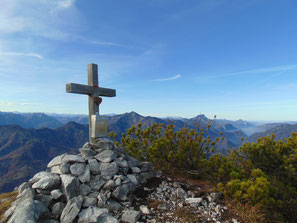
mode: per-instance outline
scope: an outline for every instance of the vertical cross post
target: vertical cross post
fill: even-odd
[[[90,63],[92,64],[88,64],[88,85],[93,87],[94,86],[98,86],[98,68],[97,64]],[[99,112],[99,106],[96,104],[91,96],[90,95],[88,99],[89,109],[89,141],[90,143],[94,143],[95,139],[91,137],[91,127],[92,125],[91,120],[91,116],[96,114],[96,112]]]
[[[106,137],[107,133],[106,131],[107,123],[105,122],[99,122],[104,119],[97,118],[96,113],[99,112],[99,106],[103,99],[99,96],[110,97],[116,97],[116,90],[107,88],[103,88],[98,86],[98,68],[97,64],[90,63],[92,64],[88,64],[88,85],[77,84],[75,83],[70,83],[66,84],[66,92],[69,93],[84,94],[89,96],[88,102],[89,106],[89,142],[94,143],[96,139],[102,137]],[[92,116],[94,120],[92,124]],[[93,127],[95,129],[92,131]]]

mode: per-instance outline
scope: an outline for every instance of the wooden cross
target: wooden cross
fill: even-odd
[[[71,93],[84,94],[89,95],[89,139],[92,144],[95,140],[95,138],[91,137],[92,128],[91,127],[92,125],[91,121],[92,123],[91,117],[97,113],[99,114],[99,106],[102,101],[102,97],[101,99],[100,96],[111,97],[115,97],[116,95],[116,90],[112,89],[104,88],[98,86],[98,68],[97,64],[96,64],[90,63],[92,64],[88,64],[88,85],[86,85],[71,83],[66,84],[66,91],[67,93]]]

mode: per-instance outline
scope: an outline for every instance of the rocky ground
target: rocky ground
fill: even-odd
[[[133,210],[139,211],[140,216],[137,222],[158,223],[156,222],[174,223],[191,222],[189,223],[200,222],[214,222],[218,223],[223,222],[227,223],[228,222],[233,223],[240,222],[237,216],[230,212],[224,203],[224,197],[222,193],[212,192],[210,187],[198,181],[190,181],[185,178],[168,177],[162,176],[162,177],[150,179],[147,183],[135,191],[134,196],[134,202],[128,205],[129,208]]]
[[[230,222],[234,223],[239,222],[236,217],[232,217],[223,202],[223,195],[219,193],[214,193],[206,186],[193,181],[162,176],[161,170],[154,172],[152,163],[139,161],[129,156],[121,149],[114,146],[112,140],[102,139],[93,144],[86,143],[78,155],[72,155],[64,154],[53,159],[48,165],[46,171],[37,173],[34,177],[17,188],[18,194],[17,198],[6,212],[0,222],[17,223],[37,222],[52,223],[69,223],[73,222],[84,223],[92,222],[109,223],[128,223],[145,222],[149,223],[166,222]]]

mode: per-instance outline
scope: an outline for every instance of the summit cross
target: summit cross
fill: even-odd
[[[90,143],[94,143],[95,139],[93,131],[96,131],[92,128],[92,116],[93,116],[97,114],[99,115],[99,106],[103,99],[99,96],[111,97],[115,97],[116,95],[116,90],[107,88],[103,88],[98,86],[98,68],[97,64],[90,63],[92,64],[88,64],[88,85],[77,84],[75,83],[70,83],[66,84],[66,93],[71,93],[84,94],[89,95],[88,103],[89,101],[89,139]],[[93,123],[94,126],[96,124],[94,123]]]

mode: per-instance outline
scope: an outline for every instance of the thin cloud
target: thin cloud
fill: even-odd
[[[42,104],[38,103],[29,103],[25,102],[27,103],[13,102],[0,102],[0,106],[7,107],[22,106],[39,106]]]
[[[297,64],[292,65],[280,66],[264,68],[248,70],[236,72],[222,74],[212,75],[201,77],[203,79],[211,79],[229,77],[238,76],[254,74],[262,74],[274,72],[278,72],[277,75],[280,75],[286,71],[297,70]]]
[[[182,75],[178,74],[174,76],[173,77],[161,79],[156,79],[152,81],[160,82],[167,81],[175,80],[181,77],[181,76]]]
[[[118,47],[131,49],[146,50],[142,47],[141,47],[133,45],[134,46],[125,45],[114,42],[106,41],[102,41],[92,40],[90,41],[84,38],[77,38],[80,39],[88,43],[89,44],[98,45],[96,46],[111,47]]]
[[[63,8],[68,8],[72,6],[74,4],[75,0],[65,0],[63,1],[59,1],[58,3],[58,7]]]
[[[99,41],[90,41],[91,44],[99,45],[104,46],[120,46],[122,45],[113,42]]]
[[[75,0],[44,0],[40,1],[30,0],[22,1],[24,0],[1,0],[0,17],[0,34],[20,33],[21,32],[32,35],[36,36],[40,36],[52,39],[65,39],[69,37],[69,31],[71,28],[65,30],[65,27],[73,27],[77,25],[79,16],[76,9],[75,4]]]
[[[1,53],[0,54],[0,55],[13,56],[24,56],[31,57],[35,57],[39,59],[44,59],[44,57],[37,53],[30,53],[14,52],[3,52]]]

